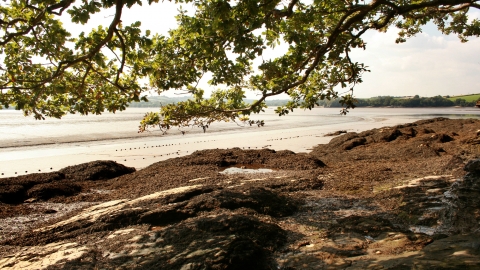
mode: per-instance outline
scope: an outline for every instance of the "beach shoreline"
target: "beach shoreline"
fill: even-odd
[[[211,149],[225,149],[237,147],[241,149],[258,149],[267,148],[275,150],[289,150],[297,153],[308,152],[317,145],[328,143],[332,137],[323,137],[327,133],[343,130],[350,132],[359,132],[371,129],[408,123],[437,116],[442,112],[454,116],[456,112],[459,117],[477,111],[461,110],[450,111],[388,110],[375,109],[352,111],[348,116],[340,116],[335,109],[315,109],[311,111],[299,112],[280,119],[270,109],[266,115],[259,115],[267,119],[265,127],[252,126],[242,127],[232,123],[215,123],[204,133],[198,128],[189,128],[184,136],[176,129],[170,130],[168,134],[162,136],[159,130],[155,130],[142,134],[137,134],[130,123],[133,116],[128,117],[128,126],[122,127],[117,135],[114,131],[107,133],[70,133],[64,132],[62,136],[42,136],[23,139],[19,136],[16,140],[3,139],[0,148],[0,161],[2,165],[0,172],[0,177],[9,177],[38,172],[46,172],[58,170],[64,167],[97,160],[112,160],[130,167],[138,169],[144,168],[154,163],[174,157],[184,156],[198,150]],[[67,119],[66,126],[75,124],[75,119]],[[85,126],[89,123],[79,122],[79,127]],[[107,116],[105,121],[111,120],[111,116]],[[98,128],[99,132],[109,128]],[[480,119],[480,111],[476,114]],[[116,119],[117,126],[120,120]]]

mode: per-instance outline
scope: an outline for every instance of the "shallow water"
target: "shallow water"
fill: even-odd
[[[32,116],[26,117],[19,111],[7,110],[0,110],[0,147],[34,145],[53,143],[61,143],[81,141],[92,141],[125,138],[139,138],[149,136],[161,136],[160,132],[155,129],[143,134],[137,134],[139,122],[145,113],[152,110],[152,108],[132,108],[122,112],[83,116],[79,115],[67,115],[61,119],[34,120]],[[315,126],[324,126],[353,123],[361,121],[379,121],[383,117],[407,118],[413,120],[441,117],[454,118],[480,118],[480,110],[475,108],[426,108],[414,109],[392,108],[358,108],[353,110],[346,116],[340,116],[338,108],[317,108],[310,111],[298,110],[288,116],[278,117],[270,107],[262,115],[252,115],[252,119],[264,120],[266,124],[263,130],[282,129]],[[234,123],[214,123],[206,132],[244,132],[245,127],[239,122],[240,126]],[[202,133],[200,127],[182,129],[188,133]],[[168,135],[180,135],[180,130],[172,129]]]

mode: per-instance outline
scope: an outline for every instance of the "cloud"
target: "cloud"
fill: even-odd
[[[419,94],[420,96],[451,95],[473,93],[480,93],[480,84],[477,79],[480,72],[480,39],[472,38],[468,43],[461,43],[457,37],[452,35],[446,36],[432,30],[423,32],[401,44],[395,44],[396,31],[390,31],[386,33],[369,33],[365,38],[367,45],[367,50],[357,50],[352,53],[353,60],[365,63],[372,72],[364,75],[364,83],[357,86],[355,94],[359,97],[368,97],[382,95],[393,95],[398,96]]]

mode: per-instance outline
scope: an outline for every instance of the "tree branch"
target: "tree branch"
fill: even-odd
[[[126,46],[123,38],[118,30],[118,29],[115,28],[114,31],[117,36],[119,39],[122,46],[122,54],[121,65],[119,69],[118,68],[116,77],[115,81],[115,84],[118,84],[119,78],[121,73],[123,73],[123,69],[125,64]]]
[[[63,11],[67,9],[71,4],[75,2],[75,0],[62,0],[61,2],[54,4],[48,7],[47,10],[50,13],[57,15],[62,15]],[[53,11],[57,9],[61,9],[60,10],[59,12],[55,12]]]
[[[63,61],[59,63],[59,67],[53,77],[57,77],[55,75],[59,75],[65,69],[75,64],[86,60],[92,58],[95,54],[99,52],[102,47],[104,47],[107,42],[111,41],[117,25],[121,22],[121,18],[123,6],[124,5],[122,0],[116,0],[116,11],[113,19],[108,29],[106,37],[94,47],[91,49],[89,53],[78,58],[74,60],[67,61]]]

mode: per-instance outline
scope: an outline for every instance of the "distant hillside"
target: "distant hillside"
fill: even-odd
[[[148,102],[140,101],[142,102],[134,102],[130,103],[129,107],[136,108],[153,107],[158,108],[162,105],[170,104],[188,100],[188,99],[192,97],[189,96],[185,97],[176,97],[156,96],[149,96],[151,97],[146,97],[148,98]]]
[[[375,97],[364,99],[357,99],[356,106],[361,107],[431,107],[450,107],[454,106],[469,107],[474,107],[476,102],[480,97],[480,93],[476,95],[471,95],[459,97],[444,97],[440,96],[428,97],[421,97],[417,95],[410,97],[404,97],[382,96]],[[319,106],[332,107],[342,107],[338,100],[332,101],[321,101]]]
[[[446,96],[449,100],[454,101],[458,99],[462,99],[466,101],[467,102],[477,102],[475,101],[480,100],[480,94],[471,94],[469,95],[450,96]]]
[[[480,99],[480,94],[472,94],[474,95],[456,96],[453,97],[449,96],[444,97],[440,96],[428,97],[421,97],[417,95],[405,97],[381,96],[361,99],[357,99],[356,106],[361,107],[450,107],[454,106],[469,107],[474,107],[477,100]],[[192,97],[189,96],[177,97],[153,96],[148,98],[149,102],[139,102],[131,103],[130,106],[135,108],[142,107],[147,107],[158,108],[162,105],[174,103],[187,100]],[[338,100],[324,100],[318,102],[319,106],[326,107],[342,107]],[[275,107],[284,105],[289,101],[286,99],[281,99],[277,100],[267,100],[266,102],[267,106]],[[254,99],[245,99],[245,102],[251,103],[255,101]]]
[[[135,108],[142,108],[147,107],[158,108],[162,105],[170,104],[185,101],[191,98],[191,96],[177,97],[155,96],[151,96],[149,97],[148,98],[149,102],[136,102],[130,103],[130,107]],[[267,106],[280,106],[284,105],[289,101],[287,100],[267,100],[266,102]],[[244,99],[245,102],[251,103],[255,101],[254,99]]]

